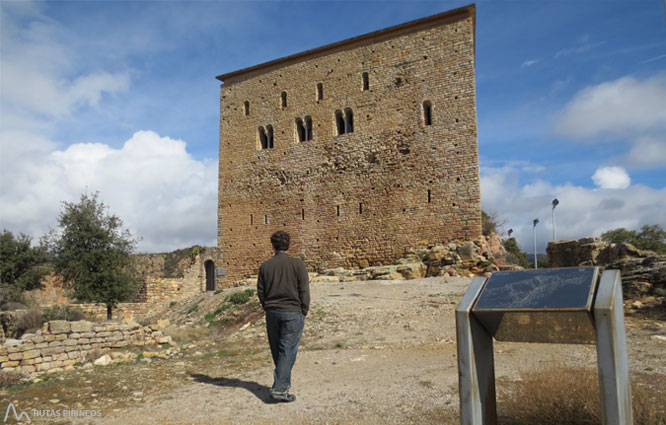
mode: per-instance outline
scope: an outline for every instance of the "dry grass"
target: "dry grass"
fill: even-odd
[[[507,425],[601,425],[599,384],[596,370],[578,369],[558,366],[547,370],[526,372],[521,373],[521,380],[498,386],[498,409],[501,423]],[[633,374],[632,379],[632,396],[634,415],[634,424],[639,425],[666,425],[666,405],[664,405],[664,394],[666,394],[666,384],[663,376],[651,374]]]

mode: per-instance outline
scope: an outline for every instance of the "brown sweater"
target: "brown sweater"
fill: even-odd
[[[263,309],[273,309],[279,311],[299,311],[307,315],[310,303],[309,280],[307,270],[304,263],[301,259],[292,257],[281,251],[262,264],[259,270],[257,285],[257,293]]]

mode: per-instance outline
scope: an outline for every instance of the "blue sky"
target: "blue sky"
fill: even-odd
[[[456,1],[193,1],[81,1],[21,2],[0,0],[1,23],[0,106],[0,227],[38,237],[55,225],[61,201],[76,201],[83,191],[99,191],[101,199],[141,238],[141,251],[165,251],[197,244],[215,245],[216,231],[219,83],[214,76],[469,4]],[[540,252],[552,237],[551,199],[561,200],[555,212],[558,240],[592,236],[616,227],[637,229],[643,224],[666,224],[666,16],[663,0],[605,1],[495,1],[477,1],[476,42],[476,78],[478,126],[483,208],[504,219],[524,249],[532,250],[532,219],[539,217],[538,242]]]

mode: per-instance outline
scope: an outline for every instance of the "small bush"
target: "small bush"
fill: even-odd
[[[26,332],[36,330],[40,328],[42,324],[42,312],[38,309],[31,309],[26,311],[23,315],[19,316],[16,321],[15,328],[19,336]]]
[[[43,312],[42,321],[44,323],[52,320],[56,320],[77,321],[85,319],[85,314],[80,309],[71,307],[67,305],[62,306],[53,306]]]
[[[27,375],[18,372],[12,371],[2,371],[0,374],[0,388],[6,388],[15,385],[21,384],[26,382]]]
[[[214,291],[215,296],[216,295],[224,291],[222,290],[224,289],[218,289]]]
[[[250,299],[249,295],[248,295],[244,292],[237,292],[239,293],[234,293],[230,298],[230,302],[236,305],[241,305],[247,303]]]
[[[188,309],[187,314],[189,314],[198,310],[198,304],[196,304],[194,305]]]
[[[176,301],[171,301],[169,305],[170,308],[175,306],[177,303]]]

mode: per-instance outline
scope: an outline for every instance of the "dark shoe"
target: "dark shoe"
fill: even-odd
[[[285,402],[292,402],[296,400],[296,396],[285,392],[286,393],[273,393],[271,394],[271,398],[276,401]]]

